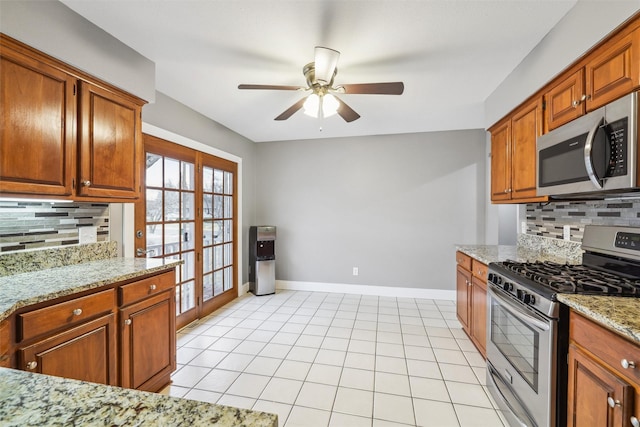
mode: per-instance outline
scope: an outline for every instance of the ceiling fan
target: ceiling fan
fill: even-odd
[[[361,116],[334,94],[367,94],[400,95],[404,92],[404,82],[365,83],[334,86],[334,79],[337,73],[337,63],[340,52],[329,48],[317,46],[315,50],[315,61],[303,66],[303,73],[307,82],[307,86],[268,85],[252,84],[240,84],[237,89],[282,90],[298,90],[309,93],[274,119],[279,121],[287,119],[303,107],[306,114],[316,117],[327,117],[336,113],[342,117],[346,122],[352,122]]]

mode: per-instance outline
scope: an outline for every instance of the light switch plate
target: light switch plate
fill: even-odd
[[[564,240],[569,241],[570,241],[570,225],[564,225],[563,228],[563,236]]]
[[[521,224],[521,232],[522,234],[526,234],[527,230],[527,225],[526,221],[522,221]]]
[[[79,227],[79,243],[82,244],[97,243],[97,227]]]

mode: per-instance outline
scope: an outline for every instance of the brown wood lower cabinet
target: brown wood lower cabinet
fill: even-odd
[[[638,426],[639,409],[635,402],[640,394],[640,383],[637,379],[639,375],[637,366],[640,349],[637,345],[571,311],[570,318],[570,342],[568,358],[569,369],[568,376],[568,418],[567,425],[571,427],[593,426],[604,427],[617,427]]]
[[[100,288],[91,293],[86,292],[76,297],[72,296],[57,300],[53,303],[43,303],[21,309],[0,324],[0,365],[51,375],[150,391],[157,391],[170,382],[170,375],[176,368],[176,337],[174,285],[176,272],[172,269],[160,273]],[[15,339],[10,337],[11,330],[15,331]]]
[[[486,359],[486,328],[487,306],[487,288],[486,284],[487,270],[488,266],[459,251],[456,254],[457,265],[456,270],[456,307],[457,317],[462,325],[463,329],[480,352]]]
[[[170,381],[170,374],[176,369],[175,352],[176,345],[175,334],[166,334],[167,329],[175,331],[175,298],[173,289],[171,289],[120,310],[122,327],[121,340],[122,363],[121,368],[121,386],[150,391],[158,390]]]
[[[19,350],[22,368],[33,372],[112,385],[117,384],[117,367],[116,360],[117,356],[116,329],[115,314],[104,316],[48,338],[36,342]]]

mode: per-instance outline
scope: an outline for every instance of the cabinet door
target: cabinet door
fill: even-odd
[[[487,312],[487,292],[486,283],[478,278],[472,277],[471,298],[471,336],[472,340],[482,355],[486,358]]]
[[[128,99],[89,83],[81,82],[80,141],[78,194],[82,196],[129,199],[139,198],[140,184],[140,166],[142,162],[141,107]]]
[[[470,306],[471,298],[470,300],[471,284],[471,273],[458,265],[457,268],[456,293],[457,316],[462,325],[464,330],[469,334],[470,330]]]
[[[595,52],[594,58],[586,64],[587,111],[590,111],[629,93],[640,84],[640,28],[632,33],[604,45]]]
[[[585,105],[584,72],[582,68],[570,75],[550,89],[545,95],[546,109],[547,113],[546,120],[547,130],[550,131],[581,116],[585,113]]]
[[[536,197],[536,176],[537,158],[536,143],[537,137],[542,134],[542,99],[538,98],[523,107],[513,115],[511,122],[512,132],[512,192],[511,197],[512,199]]]
[[[117,378],[116,351],[116,329],[115,314],[111,314],[86,323],[59,334],[20,349],[21,362],[20,369],[51,375],[105,384],[116,385]]]
[[[121,370],[121,386],[150,391],[157,391],[169,382],[169,375],[176,367],[175,297],[172,289],[127,307],[121,310],[121,347],[122,351]]]
[[[72,195],[72,180],[74,176],[74,154],[76,149],[74,124],[76,111],[74,90],[76,80],[62,71],[31,58],[10,48],[5,39],[0,39],[0,132],[0,193],[10,193],[67,196]]]
[[[633,404],[633,387],[607,370],[594,359],[584,353],[572,343],[569,348],[568,360],[569,364],[568,387],[568,420],[567,425],[571,427],[594,426],[604,427],[625,426],[630,417]]]
[[[510,149],[511,141],[511,121],[507,121],[491,130],[491,201],[508,200],[511,198],[511,153]]]

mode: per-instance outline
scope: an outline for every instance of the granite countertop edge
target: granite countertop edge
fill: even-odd
[[[600,296],[568,294],[559,294],[557,297],[558,301],[568,306],[575,311],[583,315],[597,323],[619,334],[638,345],[640,345],[640,317],[636,314],[640,312],[640,298],[628,297]]]
[[[69,425],[117,425],[138,426],[151,425],[174,426],[188,425],[194,427],[214,425],[222,427],[242,426],[263,427],[278,427],[278,415],[264,412],[238,408],[159,394],[33,373],[5,368],[0,368],[0,423],[4,426]]]
[[[0,277],[0,322],[7,318],[20,308],[93,289],[99,288],[120,282],[171,269],[183,263],[183,260],[172,260],[137,258],[113,258],[66,266],[50,268],[37,271]]]
[[[574,263],[576,262],[566,255],[560,255],[537,249],[538,250],[514,245],[456,245],[456,250],[466,254],[479,261],[487,265],[493,262],[513,261],[520,262],[548,261],[560,263]]]

